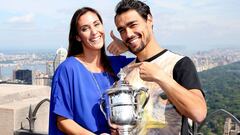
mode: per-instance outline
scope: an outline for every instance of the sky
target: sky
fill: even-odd
[[[240,48],[240,0],[203,0],[199,1],[185,0],[144,0],[144,2],[150,6],[153,16],[155,36],[162,47],[180,51],[183,50],[205,50],[213,48],[229,47]],[[53,50],[62,47],[67,48],[68,44],[68,36],[70,20],[74,12],[79,8],[86,6],[92,7],[99,11],[103,19],[106,35],[106,46],[110,43],[111,39],[109,34],[110,30],[114,30],[114,33],[119,36],[114,23],[114,9],[119,0],[0,0],[0,52],[4,50]]]

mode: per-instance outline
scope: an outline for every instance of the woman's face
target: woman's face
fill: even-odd
[[[103,25],[96,14],[92,12],[89,11],[87,12],[81,16],[80,17],[77,23],[78,23],[78,27],[77,25],[78,31],[77,40],[82,42],[84,50],[85,49],[93,49],[98,50],[102,48],[104,44],[105,37]]]

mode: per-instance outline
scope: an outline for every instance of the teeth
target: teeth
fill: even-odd
[[[132,40],[131,39],[130,43],[133,43],[137,41],[137,38]]]
[[[139,39],[136,37],[132,39],[128,42],[130,43],[133,43],[137,41]]]
[[[91,40],[89,41],[94,42],[98,41],[101,37],[99,35],[99,37],[91,39]]]

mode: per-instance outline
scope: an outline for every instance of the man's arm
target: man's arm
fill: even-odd
[[[181,114],[195,121],[200,123],[201,122],[205,119],[207,111],[206,103],[202,93],[200,90],[196,89],[189,89],[189,90],[185,88],[179,84],[172,78],[165,73],[158,65],[147,62],[144,62],[133,65],[132,67],[137,67],[140,69],[139,74],[140,72],[140,77],[145,81],[155,82],[160,85],[161,88],[163,89],[171,103],[174,105]]]
[[[205,119],[207,111],[206,103],[201,91],[197,89],[192,89],[188,90],[183,87],[176,82],[176,81],[171,78],[166,78],[168,79],[160,80],[156,81],[162,88],[168,97],[168,98],[174,105],[181,114],[199,123],[203,121]]]

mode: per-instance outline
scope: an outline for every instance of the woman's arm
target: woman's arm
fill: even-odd
[[[58,129],[65,133],[69,135],[95,135],[95,134],[86,129],[82,127],[74,121],[70,119],[68,119],[58,115],[57,118],[57,125]]]

